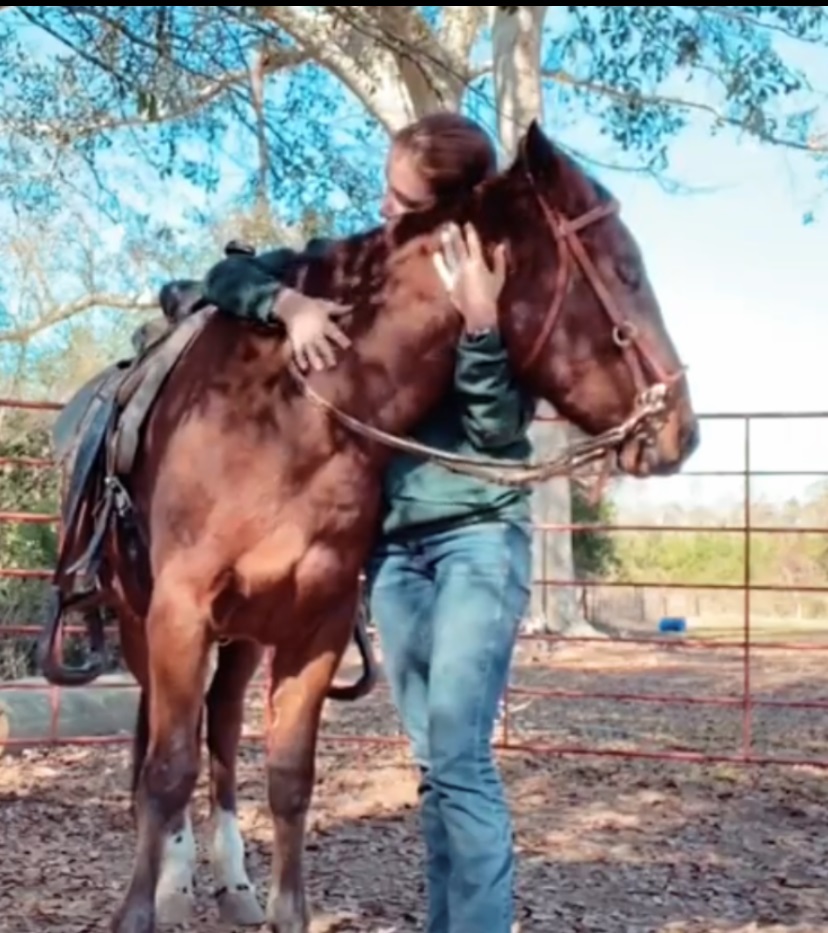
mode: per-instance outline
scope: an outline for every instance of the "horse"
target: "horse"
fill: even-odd
[[[235,321],[211,308],[198,308],[173,327],[157,352],[172,344],[163,384],[157,384],[140,431],[128,430],[126,448],[136,451],[127,479],[117,471],[119,434],[107,437],[105,460],[113,521],[107,524],[105,566],[131,570],[108,575],[127,662],[146,692],[145,734],[136,738],[134,806],[138,837],[132,878],[112,921],[112,933],[154,933],[158,919],[182,919],[190,905],[194,854],[187,809],[199,772],[200,721],[205,692],[217,839],[219,883],[230,896],[223,916],[237,923],[259,923],[257,899],[244,867],[243,845],[235,820],[235,760],[245,691],[264,646],[272,648],[267,695],[267,783],[274,838],[266,921],[274,933],[308,933],[310,913],[304,882],[303,849],[321,711],[354,628],[361,572],[377,532],[382,472],[395,447],[415,451],[447,467],[504,482],[539,480],[577,461],[605,457],[630,476],[671,475],[680,469],[700,441],[684,367],[667,330],[635,239],[620,217],[619,203],[532,123],[523,135],[513,164],[463,198],[410,214],[373,230],[337,241],[320,255],[297,254],[285,264],[285,284],[351,306],[343,325],[353,344],[334,370],[304,376],[291,364],[289,346],[270,330]],[[551,464],[514,464],[448,455],[404,438],[449,391],[461,321],[431,261],[445,223],[473,223],[488,252],[500,241],[507,246],[507,276],[500,302],[499,323],[517,379],[587,435],[587,442]],[[218,668],[208,689],[208,657],[219,644]],[[136,524],[143,548],[124,529]]]
[[[178,323],[207,307],[199,281],[184,279],[166,283],[158,292],[161,315],[137,327],[131,338],[136,357],[119,360],[86,382],[63,407],[51,434],[58,464],[62,469],[61,497],[62,540],[53,581],[52,607],[38,645],[40,665],[47,680],[58,686],[81,686],[95,681],[107,668],[105,621],[107,609],[119,619],[123,659],[140,686],[133,740],[131,785],[133,804],[148,739],[148,711],[146,642],[120,595],[118,580],[137,573],[140,585],[151,586],[146,567],[146,542],[131,515],[125,490],[107,470],[106,456],[114,457],[120,475],[129,475],[137,447],[137,435],[165,379],[187,343],[163,342]],[[266,919],[246,872],[236,812],[236,755],[242,728],[243,698],[265,651],[256,642],[218,647],[213,679],[205,697],[208,723],[207,748],[210,760],[211,808],[216,825],[213,840],[213,871],[218,882],[215,894],[223,921],[244,926],[260,926]],[[165,923],[184,922],[190,915],[195,846],[189,814],[185,811],[177,823],[157,895],[159,919]],[[327,698],[351,703],[371,693],[377,679],[377,664],[368,631],[364,604],[360,603],[353,636],[363,669],[356,683],[328,688]],[[61,657],[60,638],[68,612],[82,614],[90,640],[89,661],[76,667],[66,664]],[[225,255],[256,255],[253,246],[234,239],[225,245]],[[123,547],[121,555],[111,547],[115,511]]]

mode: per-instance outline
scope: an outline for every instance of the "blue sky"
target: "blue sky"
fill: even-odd
[[[803,223],[804,214],[815,205],[814,167],[789,154],[752,143],[710,138],[704,133],[691,133],[674,148],[672,171],[694,185],[713,187],[713,192],[688,195],[667,194],[651,182],[627,175],[614,175],[611,182],[628,223],[640,243],[669,328],[686,363],[698,412],[731,412],[828,411],[825,374],[828,367],[828,295],[825,284],[828,267],[828,214],[817,212],[814,223]],[[754,469],[828,470],[828,419],[796,422],[760,421],[752,431]],[[704,424],[703,444],[687,468],[694,470],[740,469],[743,461],[741,423]],[[673,498],[678,490],[729,496],[736,490],[735,480],[681,480],[647,483],[647,490],[625,486],[637,500]],[[759,489],[769,495],[787,497],[814,479],[758,481]]]
[[[614,175],[610,183],[622,203],[624,216],[641,246],[668,325],[686,364],[698,412],[828,411],[825,383],[828,343],[825,276],[828,271],[828,216],[817,215],[813,224],[803,224],[803,216],[814,203],[813,168],[782,152],[693,132],[675,146],[672,171],[694,185],[714,187],[711,193],[667,194],[654,184],[632,176]],[[759,422],[752,431],[754,469],[828,470],[828,420],[790,423],[779,421]],[[688,467],[694,470],[742,468],[741,423],[704,423],[703,443]],[[648,482],[645,489],[624,483],[626,493],[637,501],[671,499],[693,487],[696,495],[732,495],[737,488],[734,480],[680,480]],[[787,497],[810,480],[763,480],[758,486],[768,495]]]

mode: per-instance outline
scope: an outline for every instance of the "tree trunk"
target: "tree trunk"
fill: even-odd
[[[523,6],[510,13],[499,8],[495,11],[492,37],[495,93],[498,105],[499,136],[506,156],[513,159],[521,135],[533,119],[544,120],[541,78],[541,48],[544,21],[549,6]],[[594,634],[581,613],[575,586],[552,586],[535,585],[530,619],[526,623],[529,631]],[[535,580],[574,580],[572,537],[570,530],[537,532],[534,556]],[[533,494],[533,518],[537,525],[568,525],[572,520],[570,479],[563,477],[548,481],[536,488]],[[531,433],[538,457],[554,456],[570,441],[570,432],[566,424],[543,422],[534,424]],[[552,407],[544,404],[539,412],[545,416],[555,415]]]
[[[416,118],[438,109],[458,109],[470,73],[469,56],[484,19],[483,7],[444,7],[442,31],[435,35],[415,7],[361,8],[331,7],[324,15],[297,7],[270,7],[268,16],[285,28],[311,54],[342,81],[390,133]],[[514,156],[520,136],[533,118],[542,119],[541,46],[548,5],[494,9],[492,36],[494,81],[500,142],[507,159]],[[583,618],[574,587],[535,587],[530,627],[546,631],[594,634]],[[535,556],[535,578],[574,579],[571,531],[539,533]],[[550,481],[534,491],[533,512],[536,523],[571,523],[571,483],[565,478]],[[536,424],[531,433],[539,456],[554,454],[568,442],[569,432],[565,424]],[[405,37],[407,47],[400,49],[391,41],[378,42],[356,21],[370,9],[374,36],[378,29],[387,36]],[[412,58],[409,49],[414,45],[423,53]]]

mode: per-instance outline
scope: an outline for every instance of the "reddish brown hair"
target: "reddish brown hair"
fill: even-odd
[[[459,114],[448,112],[438,112],[426,116],[396,132],[392,143],[411,158],[435,198],[444,199],[465,193],[496,172],[496,152],[493,142],[485,130],[473,121]]]

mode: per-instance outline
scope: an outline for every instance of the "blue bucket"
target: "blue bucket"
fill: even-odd
[[[658,624],[658,631],[663,634],[682,634],[686,632],[687,628],[686,618],[682,617],[662,617]]]

